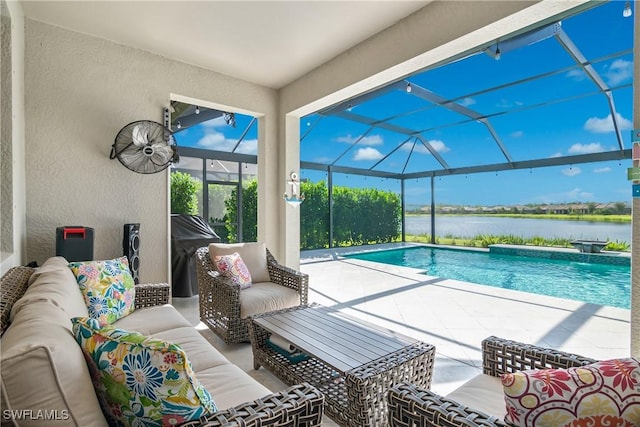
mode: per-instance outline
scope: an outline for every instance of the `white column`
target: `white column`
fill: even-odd
[[[299,269],[300,261],[300,206],[296,207],[291,206],[285,203],[282,197],[285,191],[288,191],[287,184],[291,172],[296,172],[300,178],[300,118],[296,115],[289,114],[284,117],[285,125],[284,139],[285,143],[283,168],[281,169],[280,184],[281,192],[279,197],[284,219],[283,243],[285,251],[284,258],[281,262],[290,267],[295,269]]]

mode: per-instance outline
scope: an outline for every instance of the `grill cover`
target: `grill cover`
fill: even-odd
[[[172,263],[172,295],[178,297],[190,297],[198,293],[198,288],[194,260],[195,251],[199,248],[214,242],[220,242],[220,238],[208,224],[204,218],[195,215],[177,214],[171,214],[171,241]]]

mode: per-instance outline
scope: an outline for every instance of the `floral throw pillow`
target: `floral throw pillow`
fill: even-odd
[[[186,354],[179,345],[162,340],[144,336],[138,333],[118,329],[111,325],[100,328],[97,320],[89,318],[72,318],[75,338],[81,346],[90,371],[95,389],[105,415],[110,425],[141,426],[152,426],[179,425],[213,413],[218,410],[208,391],[202,386],[196,378]]]
[[[224,276],[229,277],[232,281],[240,286],[240,289],[246,289],[252,285],[252,280],[251,275],[246,265],[238,253],[235,252],[229,255],[214,256],[214,261],[219,272]]]
[[[98,261],[70,262],[69,266],[75,276],[88,308],[89,316],[97,320],[101,326],[110,324],[134,311],[135,305],[135,283],[130,271],[127,257],[123,256],[112,260]]]
[[[593,426],[614,426],[619,427],[640,426],[640,364],[636,358],[623,358],[603,361],[584,366],[565,369],[553,369],[531,370],[501,375],[507,411],[505,421],[513,426],[526,427],[532,426],[541,427],[561,426],[570,427]]]

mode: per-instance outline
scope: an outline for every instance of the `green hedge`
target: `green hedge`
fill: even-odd
[[[333,215],[334,225],[334,246],[344,246],[391,242],[400,238],[401,226],[401,203],[400,196],[393,192],[367,188],[362,189],[334,186],[334,211]],[[301,191],[305,196],[305,201],[300,206],[300,250],[324,248],[329,247],[329,222],[328,189],[324,180],[316,183],[301,182]],[[243,188],[242,200],[243,204],[243,241],[257,241],[257,181],[252,181]],[[236,205],[237,193],[234,189],[231,197],[226,200],[228,241],[233,242],[237,241],[237,234],[229,218],[236,218],[237,212]]]
[[[354,188],[333,186],[333,222],[334,226],[333,235],[335,246],[345,246],[392,242],[400,237],[401,217],[401,201],[399,195],[393,192],[367,188]],[[329,247],[329,223],[328,190],[324,181],[316,183],[302,182],[301,191],[305,194],[305,200],[301,207],[301,250],[323,248]]]
[[[245,242],[257,242],[257,180],[244,181],[242,196],[242,240]],[[224,218],[226,224],[227,236],[221,240],[232,243],[238,242],[238,236],[237,229],[235,222],[238,217],[237,206],[237,189],[233,189],[230,197],[225,200],[225,204],[227,212]]]

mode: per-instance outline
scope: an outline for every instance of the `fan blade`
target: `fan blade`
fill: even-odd
[[[173,155],[173,151],[174,151],[172,147],[168,145],[164,145],[156,144],[154,147],[154,153],[150,158],[153,163],[159,166],[163,166],[171,162]]]
[[[132,131],[132,139],[133,143],[137,146],[143,146],[147,144],[149,140],[148,134],[149,130],[149,126],[146,124],[139,124],[134,127]]]

